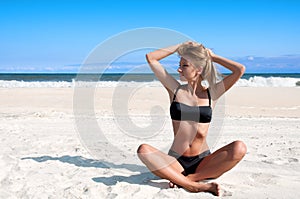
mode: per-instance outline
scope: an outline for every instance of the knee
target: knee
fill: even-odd
[[[231,144],[233,144],[232,153],[232,159],[235,160],[240,161],[245,155],[247,151],[247,148],[244,142],[240,141],[236,141]]]
[[[137,154],[140,160],[144,161],[143,162],[150,157],[148,156],[151,152],[151,146],[147,144],[142,144],[138,147],[137,152]]]
[[[149,153],[150,149],[150,146],[147,144],[142,144],[138,147],[137,151],[138,155],[142,154]]]

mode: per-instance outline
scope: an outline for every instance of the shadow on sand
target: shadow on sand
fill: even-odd
[[[126,169],[135,172],[141,172],[138,174],[127,176],[116,175],[108,177],[96,177],[92,178],[93,182],[102,183],[108,186],[114,185],[118,182],[126,182],[131,184],[146,185],[154,186],[160,188],[168,188],[168,182],[156,182],[152,180],[160,179],[148,171],[146,167],[134,164],[122,164],[118,165],[113,163],[101,160],[90,159],[79,156],[70,156],[66,155],[59,157],[44,156],[36,157],[25,157],[20,160],[26,160],[30,159],[37,162],[56,161],[60,161],[60,162],[74,165],[80,167],[106,168],[111,169]]]

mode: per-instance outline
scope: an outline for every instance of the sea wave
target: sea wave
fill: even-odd
[[[64,88],[87,87],[116,87],[120,86],[131,87],[142,86],[155,87],[159,87],[161,86],[160,82],[156,80],[148,82],[124,81],[99,81],[95,82],[87,81],[88,82],[82,81],[75,81],[73,78],[72,82],[64,81],[35,81],[29,82],[25,81],[7,80],[0,80],[0,88]],[[300,86],[300,78],[278,77],[265,77],[255,76],[248,79],[240,79],[234,86],[241,87],[293,87]]]
[[[125,87],[137,87],[142,85],[148,87],[157,87],[161,86],[160,82],[156,81],[148,82],[138,82],[130,81],[132,82],[120,81],[99,81],[95,82],[91,81],[77,81],[73,80],[72,82],[64,81],[41,81],[43,82],[37,81],[28,82],[24,81],[18,81],[12,80],[8,81],[4,80],[0,80],[0,88],[65,88],[86,87],[116,87],[120,86]]]
[[[251,77],[248,79],[241,79],[237,82],[236,86],[243,87],[293,87],[300,86],[300,78],[279,77],[267,77],[253,76],[255,77]]]

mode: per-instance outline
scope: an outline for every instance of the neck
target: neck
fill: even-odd
[[[200,91],[204,90],[202,86],[201,87],[201,82],[203,79],[201,76],[201,74],[197,79],[192,81],[188,81],[188,83],[190,90],[192,93],[193,94],[194,94],[198,91]]]

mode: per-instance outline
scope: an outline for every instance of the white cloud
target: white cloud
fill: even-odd
[[[246,58],[251,61],[255,59],[254,58],[253,56],[250,56]]]
[[[55,69],[50,67],[46,67],[45,70],[48,71],[54,71]]]

